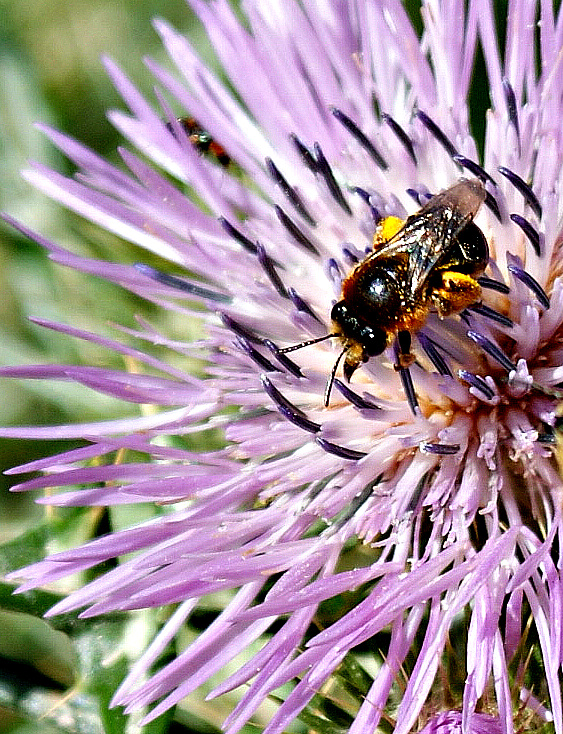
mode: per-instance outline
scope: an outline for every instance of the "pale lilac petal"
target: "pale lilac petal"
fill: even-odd
[[[468,717],[468,721],[462,721],[462,714],[458,711],[445,711],[434,716],[421,731],[421,734],[460,734],[463,732],[467,732],[471,734],[505,734],[506,730],[503,728],[502,723],[498,718],[489,714],[481,713],[475,713]]]

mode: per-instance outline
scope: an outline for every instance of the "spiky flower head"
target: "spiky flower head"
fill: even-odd
[[[457,711],[445,711],[431,718],[421,731],[421,734],[461,734],[463,723],[461,713]],[[479,713],[471,715],[468,725],[465,730],[474,734],[500,734],[503,730],[499,719],[490,715]]]
[[[499,52],[491,1],[423,1],[421,39],[397,0],[245,2],[243,26],[226,0],[192,0],[232,86],[228,87],[208,69],[183,37],[161,20],[155,24],[178,72],[147,62],[161,89],[155,110],[111,61],[106,65],[131,113],[111,112],[111,120],[139,153],[122,148],[123,167],[115,167],[59,132],[44,130],[78,168],[72,179],[36,164],[25,175],[36,186],[77,213],[183,269],[182,278],[150,268],[89,261],[35,235],[60,263],[107,278],[162,306],[194,318],[190,304],[203,304],[204,340],[180,345],[142,321],[133,337],[208,360],[201,378],[142,351],[62,324],[44,325],[133,356],[148,369],[142,375],[68,364],[4,369],[4,375],[75,380],[130,402],[160,406],[160,411],[102,424],[3,431],[6,436],[84,437],[85,446],[20,468],[44,473],[22,485],[29,489],[86,485],[48,498],[60,506],[146,502],[164,503],[169,511],[151,522],[109,535],[19,571],[23,591],[116,557],[128,557],[54,607],[52,614],[83,608],[83,616],[176,603],[177,609],[113,698],[129,710],[154,704],[149,720],[176,703],[278,624],[258,652],[214,688],[215,695],[245,684],[245,693],[224,725],[231,734],[243,727],[264,698],[288,682],[294,685],[265,729],[270,734],[282,732],[358,646],[372,645],[379,659],[349,732],[374,732],[385,710],[396,719],[396,734],[411,730],[438,685],[438,672],[450,638],[464,614],[462,712],[467,723],[485,699],[495,708],[499,731],[511,732],[515,679],[525,700],[532,690],[558,732],[563,732],[559,670],[562,660],[559,540],[562,484],[554,456],[562,356],[563,73],[563,16],[555,17],[550,3],[510,2],[503,56]],[[470,215],[487,240],[491,260],[479,280],[483,299],[442,320],[433,311],[412,335],[415,364],[401,363],[401,343],[359,365],[350,385],[337,372],[329,402],[322,397],[338,353],[327,338],[289,355],[281,349],[333,333],[330,311],[355,263],[363,259],[386,216],[405,218],[463,178],[475,181],[485,200]],[[205,594],[236,588],[231,602],[193,643],[147,680],[144,675]],[[481,148],[471,131],[468,101],[477,47],[482,48],[490,101]],[[224,428],[224,448],[196,453],[161,440],[211,428]],[[526,664],[513,663],[529,619],[528,641],[542,662],[543,679],[531,679]],[[315,626],[319,604],[349,594],[351,600],[323,630]],[[114,461],[120,450],[147,457],[145,461]],[[203,130],[216,142],[202,156]],[[178,106],[193,122],[175,120]],[[349,548],[361,549],[346,567]]]

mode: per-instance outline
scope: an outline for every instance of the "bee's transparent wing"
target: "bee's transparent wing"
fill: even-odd
[[[408,218],[399,232],[386,243],[375,251],[371,257],[375,259],[380,258],[407,255],[409,260],[407,269],[408,275],[407,287],[413,295],[422,287],[432,270],[452,244],[458,232],[472,220],[485,198],[485,189],[481,182],[476,179],[471,180],[461,179],[458,183],[434,196],[416,213]]]

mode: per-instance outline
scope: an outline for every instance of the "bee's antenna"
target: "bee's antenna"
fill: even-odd
[[[335,378],[338,366],[342,358],[348,350],[344,348],[337,358],[335,362],[325,388],[324,402],[324,406],[328,407],[330,399],[330,395]]]
[[[279,353],[286,353],[294,351],[313,344],[323,341],[332,337],[338,336],[338,334],[329,333],[329,334],[313,339],[301,342],[301,343],[288,347],[275,350]]]

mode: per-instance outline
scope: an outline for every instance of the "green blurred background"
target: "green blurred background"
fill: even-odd
[[[107,108],[124,108],[99,59],[102,54],[110,55],[149,99],[153,99],[153,80],[142,62],[147,54],[173,69],[150,22],[157,14],[188,35],[206,58],[210,54],[203,30],[182,0],[0,0],[0,209],[72,251],[115,262],[135,262],[141,255],[126,243],[79,219],[31,188],[19,175],[27,160],[37,160],[67,174],[73,170],[33,125],[42,120],[79,139],[113,161],[119,138],[105,117]],[[48,625],[39,618],[69,587],[62,585],[51,590],[12,597],[12,584],[0,584],[0,732],[111,732],[140,731],[135,721],[107,708],[109,699],[135,657],[139,654],[172,610],[81,622],[74,615],[55,619]],[[97,347],[51,332],[28,321],[33,316],[60,321],[119,339],[110,322],[133,326],[135,314],[141,314],[175,337],[189,336],[191,326],[174,315],[157,310],[113,285],[50,263],[43,250],[0,222],[0,365],[46,362],[88,364],[128,369],[120,358]],[[161,511],[154,507],[64,510],[50,510],[34,504],[37,493],[10,494],[7,489],[17,478],[0,475],[0,574],[54,551],[138,521]],[[131,415],[142,407],[124,404],[68,383],[0,379],[0,425],[75,423]],[[229,700],[204,705],[203,694],[195,696],[189,705],[170,713],[142,731],[215,732],[233,704]],[[59,451],[71,444],[0,440],[0,470]],[[226,600],[217,598],[209,603],[178,644],[182,645],[207,625]]]
[[[47,122],[81,140],[111,159],[116,159],[117,134],[106,119],[106,108],[123,107],[100,62],[100,54],[107,53],[118,62],[140,89],[152,99],[152,80],[141,61],[146,54],[168,63],[150,20],[158,14],[191,36],[201,47],[205,46],[202,31],[182,0],[4,0],[0,4],[0,168],[0,207],[40,233],[76,251],[117,262],[130,261],[134,257],[125,244],[69,214],[32,189],[18,173],[31,158],[68,173],[71,169],[33,124],[36,120]],[[51,264],[40,247],[25,240],[5,225],[0,225],[0,330],[0,364],[27,362],[64,361],[104,364],[113,358],[100,350],[28,323],[28,316],[39,316],[97,330],[112,320],[133,325],[132,316],[146,308],[119,289]],[[109,417],[121,408],[113,401],[100,398],[93,401],[90,392],[65,385],[0,380],[0,424],[49,423]],[[34,454],[43,455],[46,447],[12,442],[2,445],[0,464],[3,468]]]

